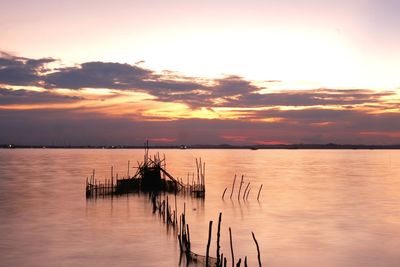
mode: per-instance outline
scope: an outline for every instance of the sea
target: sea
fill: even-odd
[[[210,255],[215,257],[218,216],[222,212],[221,235],[221,250],[231,267],[231,254],[229,232],[231,227],[235,261],[247,259],[248,266],[258,266],[257,249],[252,233],[258,242],[262,266],[275,267],[307,267],[311,266],[332,267],[400,267],[400,150],[310,150],[190,149],[150,149],[150,154],[165,156],[167,171],[184,182],[191,181],[196,173],[196,158],[205,163],[205,175],[206,193],[204,199],[180,195],[176,197],[178,213],[185,212],[190,229],[191,247],[193,252],[205,256],[208,238],[209,222],[213,221]],[[176,231],[166,226],[159,214],[153,214],[150,200],[147,194],[130,194],[87,199],[85,195],[85,182],[95,168],[95,178],[101,180],[110,179],[112,165],[114,176],[124,177],[135,173],[137,165],[143,160],[144,150],[140,149],[0,149],[0,266],[52,267],[57,266],[92,266],[96,267],[125,266],[182,266],[187,264],[181,257]],[[242,176],[243,180],[240,197],[238,193]],[[236,178],[235,186],[232,191],[235,174]],[[242,194],[247,186],[246,197]]]

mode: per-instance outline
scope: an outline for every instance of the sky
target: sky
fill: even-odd
[[[240,145],[306,143],[377,144],[400,144],[400,15],[400,2],[395,0],[350,0],[344,1],[302,0],[158,1],[99,0],[95,1],[0,0],[0,144],[61,145],[136,145],[148,140],[155,144],[219,144],[226,143]]]

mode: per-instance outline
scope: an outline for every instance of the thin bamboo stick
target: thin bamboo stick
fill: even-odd
[[[212,231],[212,225],[213,221],[210,221],[209,224],[209,232],[207,245],[206,254],[206,267],[209,267],[209,251],[211,239]]]
[[[231,199],[233,194],[236,178],[236,174],[235,174],[233,183],[230,197]]]
[[[226,187],[223,193],[222,198],[223,200],[224,198],[224,196],[227,190],[227,189]]]
[[[217,259],[217,266],[219,266],[221,262],[220,253],[220,232],[222,216],[222,212],[220,212],[219,215],[218,225],[217,232],[217,249],[216,253]],[[222,255],[221,256],[222,258]]]
[[[261,190],[263,186],[263,184],[261,184],[258,194],[257,199],[258,202],[259,200],[259,198]]]
[[[243,200],[245,200],[247,190],[250,184],[250,181],[247,185],[243,194]]]
[[[247,201],[250,191],[251,191],[251,187],[250,187],[247,193],[246,200]]]
[[[232,237],[231,228],[229,227],[230,243],[231,252],[232,262],[232,267],[234,267],[234,262],[235,264],[234,258],[234,254],[232,241]]]
[[[240,199],[240,195],[241,189],[243,183],[243,179],[244,175],[242,175],[239,189],[238,196],[238,201]]]
[[[261,262],[260,253],[259,246],[257,241],[253,232],[252,231],[252,236],[256,245],[257,249],[258,260],[259,266],[260,267],[262,266]]]

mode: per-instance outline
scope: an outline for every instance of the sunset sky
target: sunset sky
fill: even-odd
[[[148,139],[154,144],[220,144],[225,143],[241,145],[291,143],[400,144],[400,0],[340,0],[336,1],[312,0],[266,0],[162,1],[158,0],[136,1],[94,1],[0,0],[0,144],[65,145],[137,145]]]

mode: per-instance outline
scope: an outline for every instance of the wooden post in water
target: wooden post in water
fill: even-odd
[[[177,207],[177,202],[176,193],[175,195],[175,225],[177,225],[177,216],[178,212]]]
[[[231,252],[232,260],[232,267],[234,267],[235,262],[234,259],[234,254],[232,241],[232,237],[231,228],[229,227],[230,243]]]
[[[246,200],[247,201],[250,191],[251,191],[251,187],[250,187],[247,193]]]
[[[235,174],[233,183],[230,197],[231,199],[233,194],[236,178],[236,174]]]
[[[220,232],[222,216],[222,212],[219,213],[219,218],[217,232],[217,249],[216,253],[217,259],[217,264],[215,264],[219,267],[220,265],[222,256],[220,256]]]
[[[205,161],[203,164],[203,170],[202,175],[203,179],[201,180],[203,180],[202,187],[203,194],[205,191]]]
[[[186,225],[187,227],[186,231],[187,229],[187,239],[188,243],[187,241],[188,245],[188,251],[190,251],[191,245],[190,236],[189,225],[188,224]]]
[[[257,241],[253,232],[252,231],[252,236],[256,245],[257,249],[258,260],[259,266],[260,267],[262,266],[261,262],[260,253],[259,246]]]
[[[207,245],[206,254],[206,267],[209,267],[209,251],[211,239],[212,231],[212,225],[213,221],[210,221],[209,224],[209,232]]]
[[[241,188],[243,183],[243,179],[244,175],[242,175],[239,189],[238,196],[238,201],[240,198]]]
[[[263,186],[263,184],[261,184],[258,194],[257,199],[258,202],[259,200],[259,198],[261,190]]]
[[[226,187],[223,193],[222,198],[223,200],[224,198],[225,193],[227,189]]]
[[[167,224],[168,226],[169,217],[170,219],[169,210],[169,200],[167,195],[166,200],[166,204],[167,210],[166,214],[167,218]]]
[[[196,159],[196,163],[197,177],[197,186],[199,183],[199,167],[197,157]]]
[[[243,194],[243,200],[245,200],[247,190],[250,184],[250,181],[247,185]]]

